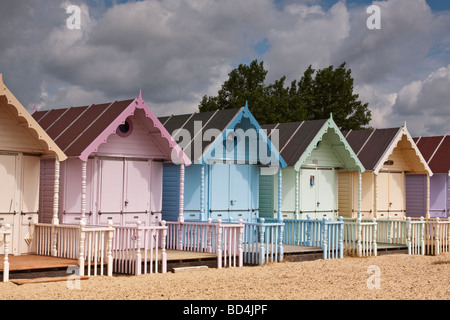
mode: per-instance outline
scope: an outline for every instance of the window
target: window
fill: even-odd
[[[116,131],[117,134],[122,137],[128,137],[132,132],[133,127],[132,123],[130,119],[126,119],[126,120],[124,123],[119,125]]]

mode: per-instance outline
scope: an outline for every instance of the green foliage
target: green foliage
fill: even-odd
[[[300,79],[292,81],[289,87],[285,85],[286,77],[284,76],[270,84],[266,85],[265,80],[267,73],[262,62],[255,60],[249,65],[241,64],[235,69],[230,72],[228,80],[224,82],[217,96],[204,96],[199,106],[200,112],[222,109],[241,108],[247,101],[251,111],[260,124],[291,122],[307,120],[324,119],[329,118],[332,112],[333,119],[342,130],[352,129],[356,130],[367,126],[371,119],[371,113],[368,107],[368,103],[363,103],[358,99],[359,95],[353,92],[353,79],[351,75],[351,69],[347,70],[344,63],[335,69],[331,66],[324,69],[314,70],[310,65]]]

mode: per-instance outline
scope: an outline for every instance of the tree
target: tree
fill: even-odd
[[[200,112],[243,107],[247,101],[251,111],[260,124],[321,119],[329,118],[331,112],[338,126],[343,130],[360,129],[367,125],[371,119],[371,114],[367,104],[358,100],[359,95],[354,93],[353,80],[350,69],[346,71],[345,62],[335,69],[331,66],[321,70],[314,70],[310,65],[299,80],[293,80],[289,86],[285,85],[286,77],[284,76],[270,84],[266,85],[265,80],[267,73],[262,62],[255,60],[248,65],[241,64],[229,73],[229,78],[224,83],[216,96],[204,96],[199,106]]]

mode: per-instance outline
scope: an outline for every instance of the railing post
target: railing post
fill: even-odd
[[[111,230],[108,230],[107,247],[107,275],[112,278],[113,268],[113,258],[112,253],[113,239],[114,233],[113,222],[112,220],[108,220],[108,228]]]
[[[212,218],[208,218],[207,223],[208,221],[207,231],[206,229],[207,235],[207,243],[206,252],[211,253],[212,253],[212,234],[213,230],[212,223]]]
[[[259,233],[260,238],[259,259],[259,265],[263,265],[265,260],[265,254],[264,241],[265,227],[264,225],[265,219],[261,217],[259,227],[260,235]]]
[[[177,235],[178,233],[178,239],[176,249],[179,250],[183,250],[183,229],[184,217],[179,217],[178,222],[178,230]]]
[[[374,218],[372,220],[374,224],[373,229],[373,252],[374,256],[377,256],[377,230],[378,232],[377,224],[377,220],[378,219]]]
[[[85,247],[85,241],[86,233],[84,229],[86,223],[84,219],[80,219],[79,236],[79,254],[78,258],[79,266],[79,274],[80,276],[84,276],[84,265],[85,259],[84,255]]]
[[[357,256],[360,257],[362,256],[362,232],[361,217],[359,217],[356,219],[357,237]]]
[[[440,241],[439,237],[440,231],[440,220],[438,216],[436,219],[435,237],[435,255],[439,255],[440,253]]]
[[[411,219],[409,216],[406,221],[406,243],[408,250],[408,254],[411,255],[412,253],[412,245],[411,238],[412,232],[411,227],[412,229]]]
[[[217,260],[218,268],[222,268],[222,229],[221,224],[222,220],[220,219],[218,219],[216,227],[217,243]]]
[[[283,261],[284,259],[283,237],[284,229],[284,225],[283,218],[282,218],[278,221],[281,223],[283,223],[279,228],[279,237],[278,241],[279,241],[278,247],[279,257],[279,262]],[[281,168],[280,169],[281,171]]]
[[[324,216],[321,224],[322,228],[322,244],[323,254],[323,258],[325,261],[328,257],[328,231],[327,218],[325,217]]]
[[[162,264],[162,273],[167,273],[167,260],[166,245],[167,229],[166,225],[166,221],[162,220],[164,221],[161,221],[161,226],[165,228],[162,231],[162,237],[161,242],[162,250],[161,254]],[[153,248],[150,249],[153,250]]]
[[[341,215],[338,220],[339,220],[340,223],[339,228],[339,247],[338,245],[339,251],[339,258],[342,259],[343,259],[343,246],[344,248],[343,241],[343,237],[344,223],[343,218]]]
[[[424,217],[421,217],[420,220],[420,239],[421,255],[425,255],[425,251],[424,234],[425,224]]]
[[[306,228],[306,232],[307,236],[306,246],[311,246],[311,223],[310,219],[311,220],[310,216],[307,216]]]
[[[388,216],[387,221],[387,231],[386,229],[387,233],[387,243],[393,243],[392,236],[392,232],[394,231],[393,229],[391,233],[391,231],[392,221],[391,223],[391,218],[392,217]]]
[[[142,222],[141,221],[137,221],[136,235],[135,244],[135,275],[139,276],[140,275],[141,275],[142,262],[141,247],[141,230],[142,232],[141,226]]]
[[[238,241],[239,245],[238,249],[239,255],[239,267],[243,267],[243,233],[244,229],[243,220],[241,219],[239,219],[239,236]]]
[[[3,234],[4,244],[4,249],[3,270],[3,282],[8,282],[9,280],[9,262],[8,258],[10,247],[10,246],[11,225],[6,223],[5,227],[5,233]]]

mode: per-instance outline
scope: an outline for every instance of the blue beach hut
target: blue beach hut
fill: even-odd
[[[266,168],[282,168],[287,165],[280,156],[275,144],[269,138],[246,106],[242,108],[160,117],[161,122],[191,160],[192,164],[186,168],[182,165],[165,163],[163,167],[163,185],[162,218],[167,221],[211,221],[237,222],[241,219],[245,222],[255,222],[259,215],[259,183],[260,171]],[[274,175],[277,170],[270,170]]]

